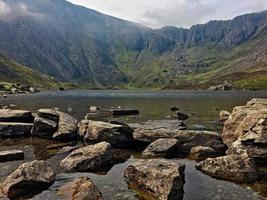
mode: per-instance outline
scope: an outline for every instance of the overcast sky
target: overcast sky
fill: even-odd
[[[267,0],[69,0],[70,2],[88,7],[94,9],[103,13],[139,23],[155,28],[167,25],[172,25],[180,27],[188,27],[200,23],[204,23],[210,20],[217,19],[230,19],[239,15],[258,11],[267,10]]]

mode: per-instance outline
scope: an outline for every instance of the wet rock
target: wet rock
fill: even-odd
[[[226,156],[214,158],[209,158],[203,161],[196,165],[196,168],[205,173],[213,177],[214,177],[226,180],[234,181],[242,183],[248,183],[256,181],[257,177],[257,173],[254,161],[250,158],[248,156],[246,153],[240,155],[234,154]]]
[[[63,141],[70,141],[74,140],[78,138],[77,129],[77,120],[65,113],[58,111],[54,109],[40,109],[37,114],[34,121],[34,127],[33,125],[32,135],[38,136],[39,137],[58,140]]]
[[[189,116],[183,113],[179,112],[175,113],[177,114],[177,119],[183,121],[187,120],[189,117]]]
[[[208,158],[213,158],[219,156],[219,153],[218,153],[213,149],[210,147],[199,146],[191,148],[190,155],[191,158],[197,161],[202,161]]]
[[[94,184],[90,179],[86,177],[81,177],[83,178],[77,178],[72,181],[72,182],[65,184],[67,185],[61,186],[58,190],[57,195],[67,200],[71,199],[78,200],[101,200],[103,199],[101,194]]]
[[[33,162],[25,163],[23,164],[7,177],[2,184],[2,190],[3,194],[10,198],[15,198],[21,196],[30,196],[38,193],[45,189],[49,188],[50,185],[52,185],[55,179],[55,174],[52,168],[44,161],[31,161]]]
[[[80,124],[79,129],[79,134],[85,141],[100,142],[105,141],[111,144],[112,146],[117,147],[126,147],[130,145],[133,141],[133,131],[129,126],[119,125],[104,122],[87,120],[83,120]]]
[[[18,110],[4,109],[0,109],[0,122],[12,122],[29,123],[33,123],[34,119],[34,118],[31,112],[22,110]]]
[[[78,130],[77,124],[78,124],[77,120],[72,117],[71,116],[67,114],[62,112],[58,112],[59,116],[58,128],[56,132],[56,133],[53,134],[53,139],[59,140],[62,141],[69,141],[76,140],[78,137],[77,129]]]
[[[17,122],[12,123],[4,122],[0,122],[0,138],[21,137],[19,136],[29,136],[31,132],[31,130],[33,126],[33,124],[25,123],[15,123]]]
[[[222,139],[219,133],[207,131],[186,130],[185,130],[180,130],[182,131],[177,131],[173,137],[177,139],[179,142],[179,152],[188,154],[191,150],[192,147],[202,146],[209,147],[213,148],[216,152],[220,153],[224,153],[226,150],[226,146],[222,141]]]
[[[111,146],[108,142],[103,142],[93,145],[85,146],[87,147],[80,148],[74,151],[68,156],[63,160],[61,161],[60,166],[64,169],[68,171],[82,171],[80,172],[87,171],[94,171],[100,168],[109,163],[112,157]]]
[[[184,172],[185,166],[180,164],[176,161],[172,160],[158,159],[149,159],[147,160],[140,160],[136,161],[126,168],[124,175],[126,181],[130,189],[133,189],[144,194],[148,199],[171,200],[175,199],[180,200],[178,199],[183,199]]]
[[[139,110],[131,109],[125,109],[117,108],[115,109],[98,109],[97,112],[98,116],[119,116],[134,115],[138,115],[140,113]]]
[[[0,151],[0,162],[5,162],[18,160],[22,160],[24,159],[24,155],[23,151],[19,150],[9,150],[5,151]]]
[[[193,127],[194,129],[199,130],[207,130],[207,128],[205,126],[197,124],[194,124]]]
[[[147,158],[170,158],[177,157],[178,151],[178,140],[170,138],[165,138],[167,139],[159,139],[152,143],[143,151],[142,156],[142,157]]]
[[[171,107],[170,110],[174,112],[179,110],[179,108],[175,107]]]
[[[229,150],[228,153],[236,153],[243,152],[244,150],[248,153],[250,157],[254,158],[258,162],[267,162],[267,103],[267,99],[254,99],[248,102],[246,106],[239,106],[234,108],[228,120],[225,122],[223,131],[222,136],[224,143],[228,145]]]

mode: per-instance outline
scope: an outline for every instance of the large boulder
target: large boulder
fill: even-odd
[[[44,161],[31,161],[33,162],[25,163],[23,164],[7,177],[2,184],[2,190],[3,194],[12,199],[21,196],[28,196],[36,194],[46,189],[51,185],[52,185],[55,179],[55,174],[52,168]]]
[[[72,117],[71,116],[67,114],[62,112],[58,112],[59,116],[58,128],[56,132],[54,133],[52,137],[57,140],[63,141],[65,140],[69,141],[77,139],[78,135],[77,130],[78,132],[78,128],[77,124],[78,124],[77,120]]]
[[[191,158],[197,161],[201,161],[206,159],[209,158],[213,158],[218,156],[219,154],[213,149],[210,147],[199,146],[191,148],[190,155]]]
[[[267,99],[254,99],[248,102],[246,106],[239,106],[234,108],[228,120],[225,122],[223,131],[222,136],[224,143],[229,147],[229,153],[235,153],[242,152],[246,151],[249,155],[249,156],[253,158],[257,161],[266,162],[267,160]]]
[[[31,129],[32,131],[33,124],[27,123],[9,122],[0,122],[0,138],[21,137],[19,136],[29,136],[31,133]]]
[[[72,153],[63,160],[61,161],[60,166],[64,169],[68,171],[81,171],[79,172],[88,171],[94,171],[106,165],[111,161],[112,157],[111,146],[108,142],[103,142],[93,145],[89,145],[85,147],[83,147],[73,151]]]
[[[70,200],[68,199],[79,200],[103,200],[102,195],[99,190],[98,190],[94,184],[89,178],[85,177],[80,177],[82,178],[75,178],[73,181],[66,184],[58,188],[57,195],[63,199]]]
[[[178,153],[178,147],[179,143],[178,140],[170,138],[167,138],[163,139],[159,139],[152,143],[143,151],[142,156],[142,157],[147,158],[170,158],[177,157]]]
[[[34,127],[33,125],[32,135],[38,136],[39,137],[58,140],[63,141],[70,141],[78,138],[77,128],[77,120],[65,113],[51,109],[40,109],[37,114],[34,121]]]
[[[19,160],[23,160],[24,158],[24,152],[20,150],[7,150],[5,151],[0,151],[0,162],[5,162]]]
[[[82,120],[79,127],[79,133],[82,138],[87,141],[98,142],[106,141],[115,147],[126,147],[128,146],[134,141],[133,136],[133,130],[128,126],[121,125],[108,123],[99,121],[83,120]]]
[[[149,159],[147,160],[140,160],[136,161],[126,168],[124,175],[125,179],[128,184],[129,188],[133,189],[137,191],[146,194],[142,196],[144,196],[148,199],[171,200],[178,200],[183,199],[184,172],[185,166],[178,163],[178,161],[161,159]]]
[[[29,123],[33,123],[34,119],[34,118],[31,112],[30,111],[18,110],[4,109],[0,109],[0,122],[14,122]]]
[[[247,154],[245,153],[244,153],[240,155],[234,154],[226,156],[214,158],[209,158],[203,161],[196,165],[196,168],[200,170],[206,174],[210,175],[210,176],[222,179],[227,180],[243,183],[248,183],[256,181],[257,177],[257,173],[255,164],[253,160],[254,159],[249,158]]]

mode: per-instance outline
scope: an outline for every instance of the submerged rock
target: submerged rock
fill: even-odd
[[[240,155],[234,154],[226,156],[214,158],[208,158],[207,160],[203,161],[196,165],[196,168],[205,173],[213,177],[214,177],[226,180],[234,181],[242,183],[248,183],[256,181],[257,177],[257,173],[255,164],[253,160],[254,159],[249,158],[247,154],[246,153]]]
[[[191,148],[190,155],[191,158],[197,161],[201,161],[206,159],[209,158],[213,158],[218,156],[219,154],[213,149],[210,147],[199,146]]]
[[[142,156],[142,157],[147,158],[168,158],[177,157],[178,151],[178,144],[179,144],[178,140],[170,138],[165,138],[167,139],[159,139],[152,143],[143,151]]]
[[[239,106],[234,108],[228,120],[225,122],[223,131],[222,136],[224,143],[228,145],[229,150],[228,153],[237,153],[246,151],[250,157],[254,158],[256,161],[263,162],[267,162],[267,103],[267,99],[254,99],[248,102],[246,106]]]
[[[34,119],[34,118],[31,112],[30,111],[18,110],[4,109],[0,109],[0,122],[12,122],[29,123],[33,123]]]
[[[175,113],[177,114],[177,119],[183,121],[187,120],[189,117],[189,116],[183,113],[179,112]]]
[[[73,199],[74,200],[103,200],[102,195],[99,190],[98,190],[94,184],[89,178],[85,177],[80,177],[82,178],[75,178],[73,181],[66,184],[60,187],[57,192],[57,196],[58,196],[64,199],[69,200]]]
[[[83,147],[73,151],[72,153],[63,160],[61,161],[60,166],[64,169],[68,171],[81,171],[79,172],[88,171],[95,171],[108,164],[112,158],[111,145],[106,142],[102,142],[94,145],[89,145],[85,147]]]
[[[22,123],[12,122],[11,123],[7,122],[0,122],[0,139],[1,137],[4,138],[16,137],[25,136],[29,136],[31,134],[31,130],[33,126],[33,124],[26,123]]]
[[[80,136],[86,141],[99,142],[105,141],[111,144],[112,146],[117,147],[126,147],[130,145],[133,141],[133,130],[128,126],[114,124],[98,121],[84,120],[80,122],[79,132]]]
[[[126,181],[130,189],[133,189],[146,195],[141,195],[147,197],[147,199],[170,200],[178,200],[183,199],[184,172],[185,166],[180,164],[176,161],[172,160],[158,159],[149,159],[147,160],[140,160],[136,161],[126,168],[124,175]]]
[[[0,151],[0,162],[5,162],[19,160],[23,160],[24,158],[24,152],[20,150],[8,150],[6,151]]]
[[[2,190],[3,194],[10,198],[15,198],[21,196],[30,196],[38,193],[42,191],[43,190],[48,189],[53,183],[55,179],[55,174],[52,168],[44,161],[36,161],[36,160],[31,162],[25,163],[23,164],[7,177],[2,184]]]

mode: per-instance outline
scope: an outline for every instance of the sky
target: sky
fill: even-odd
[[[231,19],[240,15],[258,11],[267,10],[267,0],[69,0],[70,2],[90,8],[109,15],[135,22],[154,28],[159,28],[163,26],[170,25],[187,28],[197,24],[205,23],[211,20]]]

